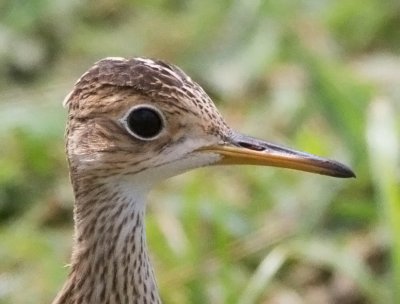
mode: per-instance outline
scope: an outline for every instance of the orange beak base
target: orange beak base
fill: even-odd
[[[199,151],[217,153],[223,157],[217,164],[244,164],[270,166],[286,168],[342,178],[346,178],[355,177],[354,172],[348,167],[338,162],[332,160],[326,159],[310,154],[294,150],[273,144],[247,136],[235,133],[231,138],[230,142],[219,145],[210,146],[199,149]]]

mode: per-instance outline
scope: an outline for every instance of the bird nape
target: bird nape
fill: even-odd
[[[98,62],[79,79],[65,101],[68,112],[66,139],[66,149],[75,199],[74,212],[75,227],[70,272],[66,282],[53,303],[161,303],[156,282],[147,250],[144,225],[145,199],[148,192],[156,183],[164,179],[198,167],[222,164],[253,164],[289,168],[337,177],[355,177],[354,173],[347,167],[337,162],[286,148],[237,133],[227,125],[211,100],[201,87],[177,67],[162,61],[142,58],[127,59],[121,58],[107,58]]]

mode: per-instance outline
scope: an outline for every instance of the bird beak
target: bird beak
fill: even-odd
[[[200,148],[199,151],[214,153],[218,154],[223,157],[215,164],[238,164],[261,165],[286,168],[309,172],[336,177],[344,178],[355,177],[355,175],[350,168],[338,162],[313,155],[266,142],[261,140],[240,134],[234,133],[226,143]]]

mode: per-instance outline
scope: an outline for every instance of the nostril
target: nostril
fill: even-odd
[[[239,140],[238,145],[244,148],[256,151],[264,151],[265,149],[264,147],[257,145],[245,142],[240,142]]]

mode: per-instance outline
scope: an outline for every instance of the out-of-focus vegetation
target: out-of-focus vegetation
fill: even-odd
[[[400,4],[399,0],[253,1],[242,0],[164,1],[93,0],[79,1],[55,0],[3,0],[0,7],[0,303],[49,303],[67,277],[71,245],[73,200],[63,148],[63,131],[66,115],[61,103],[77,78],[98,59],[109,56],[142,56],[162,58],[180,66],[209,92],[229,123],[235,128],[247,133],[352,164],[358,179],[342,180],[273,168],[229,167],[203,169],[168,180],[153,191],[149,199],[148,238],[164,303],[400,303]]]

